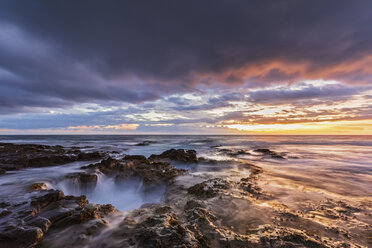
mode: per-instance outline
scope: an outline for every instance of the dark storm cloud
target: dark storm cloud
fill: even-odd
[[[334,68],[343,63],[352,63],[372,53],[371,11],[372,2],[367,0],[356,1],[312,1],[298,0],[276,1],[220,1],[170,1],[26,1],[2,0],[0,11],[0,67],[1,103],[0,112],[24,111],[25,107],[45,107],[66,106],[79,102],[139,102],[151,100],[173,93],[192,91],[202,82],[208,85],[217,81],[224,84],[235,85],[250,79],[256,83],[292,80],[304,76],[296,70],[286,70],[285,64],[307,63],[306,75],[320,69]],[[280,61],[284,66],[275,66],[262,75],[233,72],[237,69],[271,61]],[[371,74],[362,70],[335,71],[336,78],[352,82],[361,79],[368,83]],[[327,78],[325,73],[317,75]],[[225,72],[224,77],[218,77]]]

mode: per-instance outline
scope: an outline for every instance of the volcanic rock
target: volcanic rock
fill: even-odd
[[[141,178],[145,184],[157,184],[165,182],[170,182],[179,175],[184,175],[187,171],[182,169],[178,169],[166,162],[154,162],[150,163],[149,161],[133,160],[135,161],[130,161],[125,163],[119,172],[116,178],[117,180],[131,178],[129,177],[136,178]]]
[[[211,198],[216,196],[218,192],[222,189],[228,189],[230,186],[228,182],[224,180],[219,178],[214,178],[216,179],[211,179],[195,185],[189,188],[188,188],[187,192],[190,194],[194,195],[201,198]]]
[[[182,162],[187,163],[197,163],[198,159],[197,161],[196,151],[194,150],[175,149],[171,149],[166,151],[165,151],[159,155],[152,154],[149,158],[149,160],[170,160]]]
[[[30,185],[29,189],[32,190],[37,190],[35,191],[41,190],[45,190],[47,189],[47,185],[46,184],[41,182],[42,183],[35,183],[31,185]]]
[[[261,149],[255,149],[254,152],[262,153],[262,154],[270,156],[273,158],[278,159],[285,159],[284,157],[276,152],[270,150],[265,148]]]
[[[0,143],[0,170],[3,174],[5,170],[18,170],[23,168],[32,167],[40,167],[51,166],[73,162],[79,160],[88,160],[100,158],[103,156],[100,152],[84,153],[79,150],[73,150],[64,148],[61,146],[54,146],[31,144],[22,144]]]
[[[133,146],[149,146],[149,145],[157,142],[154,141],[146,140],[144,141],[136,144]]]
[[[178,169],[174,167],[168,162],[152,162],[148,160],[145,156],[139,155],[126,155],[122,160],[118,160],[110,158],[104,160],[99,163],[89,165],[85,167],[82,167],[82,169],[98,169],[103,173],[112,176],[114,176],[117,182],[124,180],[130,179],[139,178],[146,184],[157,184],[166,182],[170,182],[179,175],[184,175],[187,171],[182,169]]]
[[[42,208],[53,202],[60,200],[64,197],[64,193],[62,191],[58,190],[45,190],[47,191],[42,191],[40,196],[38,196],[32,199],[31,204],[31,206],[35,207],[38,209]]]
[[[76,197],[74,196],[64,196],[63,192],[58,190],[41,190],[33,192],[34,195],[31,201],[9,203],[2,203],[1,207],[7,207],[8,214],[0,218],[0,247],[9,247],[14,248],[33,247],[40,242],[51,228],[68,226],[103,217],[116,211],[113,206],[109,205],[90,204],[85,196]]]

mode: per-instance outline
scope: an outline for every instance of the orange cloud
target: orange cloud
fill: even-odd
[[[106,129],[125,130],[136,130],[138,128],[139,124],[121,124],[119,125],[109,125],[102,127]]]
[[[256,82],[268,83],[291,82],[301,80],[313,80],[315,79],[338,80],[345,83],[360,84],[368,84],[370,81],[365,78],[372,78],[372,55],[368,55],[356,60],[348,61],[332,65],[316,66],[312,63],[307,61],[294,62],[281,60],[268,60],[263,62],[247,64],[239,68],[230,68],[219,73],[206,73],[198,75],[194,75],[195,79],[194,84],[201,82],[213,83],[227,83],[237,85],[249,80]]]

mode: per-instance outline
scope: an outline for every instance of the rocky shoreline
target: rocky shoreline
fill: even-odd
[[[193,150],[172,149],[147,157],[140,155],[126,155],[115,158],[104,152],[83,152],[78,148],[66,148],[59,146],[51,146],[27,144],[23,145],[0,143],[0,173],[5,174],[24,169],[57,165],[63,167],[67,162],[100,160],[81,167],[81,171],[67,174],[65,178],[77,182],[86,192],[93,191],[101,174],[113,179],[117,185],[132,179],[140,180],[145,190],[160,185],[165,185],[164,202],[155,204],[145,204],[139,208],[124,213],[117,210],[110,204],[90,204],[86,196],[66,196],[63,191],[51,188],[43,182],[37,182],[26,187],[22,200],[0,197],[0,247],[173,247],[368,247],[371,243],[372,233],[371,212],[369,206],[353,205],[347,202],[330,199],[320,202],[316,205],[308,205],[306,209],[294,209],[277,202],[275,196],[263,190],[264,170],[260,167],[237,157],[240,153],[247,155],[248,151],[220,149],[220,153],[235,159],[223,162],[197,157],[197,152]],[[223,166],[235,168],[225,175],[210,173],[192,173],[186,169],[174,166],[178,163],[216,167]],[[255,149],[255,153],[281,160],[286,159],[284,154],[265,149]],[[151,141],[140,145],[150,145]]]

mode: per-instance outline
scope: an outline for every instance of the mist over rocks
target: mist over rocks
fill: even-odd
[[[92,173],[93,174],[82,172],[75,172],[77,173],[72,173],[65,176],[66,179],[70,180],[73,185],[74,183],[76,187],[78,187],[81,193],[86,194],[92,191],[93,191],[96,186],[98,181],[98,177],[96,174]]]
[[[368,208],[368,201],[363,204],[350,202],[325,193],[314,192],[304,186],[304,190],[299,190],[288,183],[283,185],[291,189],[277,191],[276,178],[269,169],[259,166],[262,161],[276,163],[288,162],[291,158],[266,160],[265,157],[274,158],[282,153],[263,148],[259,152],[253,148],[226,148],[214,147],[211,154],[200,152],[206,158],[196,157],[196,150],[180,149],[169,149],[157,155],[144,156],[140,153],[113,155],[109,152],[97,152],[103,156],[98,162],[82,165],[78,163],[71,171],[65,163],[52,169],[61,173],[60,177],[44,181],[40,178],[24,186],[24,192],[15,198],[0,198],[0,241],[8,247],[37,246],[41,248],[84,247],[165,247],[233,247],[320,247],[324,248],[347,247],[351,243],[365,245],[370,225],[368,220],[372,213]],[[89,202],[90,193],[109,183],[115,186],[115,190],[125,191],[134,182],[141,186],[134,191],[136,197],[151,195],[152,189],[161,185],[164,189],[160,203],[150,200],[139,206],[126,211],[117,211],[115,205],[103,203],[97,204]],[[80,189],[79,194],[86,192],[86,195],[69,195],[64,190],[55,189],[61,182]],[[61,146],[38,148],[39,155],[45,150],[69,150]],[[0,190],[4,187],[14,187],[14,184],[0,184]],[[132,197],[121,199],[129,204]],[[195,168],[188,171],[180,168]],[[117,191],[110,196],[117,197]],[[314,198],[308,198],[307,191]],[[9,175],[0,175],[0,179]]]
[[[34,187],[36,191],[32,194],[31,201],[17,202],[3,202],[0,204],[2,208],[6,208],[7,214],[2,216],[0,220],[0,241],[1,247],[8,248],[34,247],[42,240],[50,229],[53,229],[76,224],[95,219],[102,219],[106,216],[116,211],[114,207],[110,205],[89,204],[85,196],[76,197],[74,196],[65,196],[63,192],[59,190],[45,190]]]
[[[173,166],[167,162],[154,161],[148,160],[145,156],[139,155],[126,155],[123,159],[119,160],[114,159],[110,157],[104,160],[99,163],[89,165],[81,168],[86,169],[97,169],[101,172],[105,174],[115,178],[115,181],[119,182],[124,180],[140,178],[144,184],[148,185],[155,184],[167,183],[171,182],[176,177],[187,173],[187,171],[183,169],[178,169]]]

